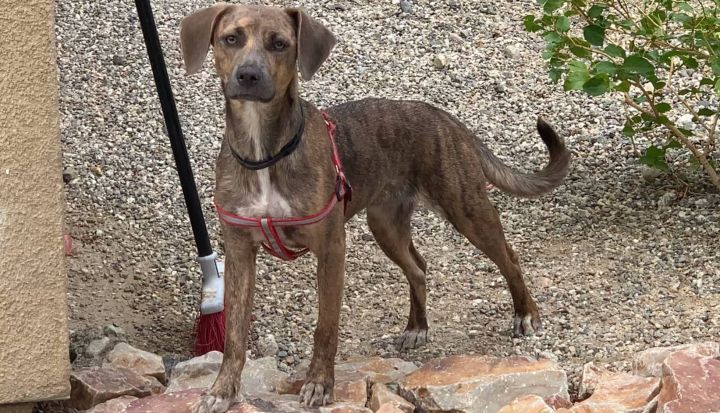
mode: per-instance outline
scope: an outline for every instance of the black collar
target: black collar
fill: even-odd
[[[259,161],[254,161],[242,158],[232,147],[228,139],[228,145],[235,159],[244,167],[251,170],[259,170],[267,168],[273,165],[283,158],[291,154],[297,147],[301,141],[304,130],[304,126],[305,122],[304,117],[304,112],[301,103],[300,106],[300,115],[301,113],[300,125],[297,132],[291,140],[286,145],[282,147],[278,153],[263,160]]]

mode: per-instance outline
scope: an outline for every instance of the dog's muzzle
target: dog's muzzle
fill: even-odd
[[[275,89],[270,76],[260,65],[237,65],[227,83],[226,96],[230,99],[267,102],[271,100],[275,94]]]

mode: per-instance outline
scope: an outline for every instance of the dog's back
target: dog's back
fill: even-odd
[[[357,191],[370,191],[368,198],[373,198],[384,192],[400,193],[418,191],[428,194],[433,198],[444,196],[446,190],[479,190],[487,180],[506,192],[525,197],[535,197],[551,191],[563,182],[569,168],[570,156],[563,141],[547,123],[538,119],[537,129],[549,151],[550,161],[544,169],[533,174],[513,170],[492,153],[463,123],[450,114],[427,103],[417,101],[368,98],[331,107],[328,111],[337,122],[338,130],[338,144],[351,181],[362,183],[371,183],[372,188],[356,188]]]

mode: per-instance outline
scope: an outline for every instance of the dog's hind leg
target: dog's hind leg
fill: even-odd
[[[467,190],[464,194],[464,199],[451,202],[446,198],[442,203],[442,207],[451,223],[476,247],[482,251],[497,265],[508,284],[514,305],[513,337],[517,337],[530,334],[535,330],[541,330],[541,322],[538,309],[523,279],[517,255],[506,241],[498,213],[486,197],[478,192]]]
[[[367,212],[368,224],[378,244],[385,254],[402,269],[410,285],[410,311],[407,325],[404,332],[397,340],[396,344],[399,350],[404,350],[419,347],[427,342],[428,326],[426,312],[426,262],[419,254],[412,242],[410,221],[414,207],[414,202],[393,200],[368,208]]]

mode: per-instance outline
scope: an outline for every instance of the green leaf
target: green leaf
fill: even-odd
[[[665,150],[654,145],[652,145],[646,149],[645,154],[638,160],[642,163],[650,167],[664,171],[668,172],[670,169],[666,162],[665,157]]]
[[[565,0],[545,0],[543,4],[543,9],[545,13],[550,14],[559,9],[565,2]]]
[[[694,136],[694,134],[691,130],[679,127],[676,128],[685,136],[688,137]]]
[[[673,108],[669,104],[665,102],[662,102],[655,105],[655,109],[660,113],[664,113],[669,111]]]
[[[557,20],[555,26],[558,31],[564,33],[570,30],[570,21],[568,17],[564,16],[560,16]]]
[[[663,146],[663,150],[672,149],[678,149],[683,147],[683,145],[678,141],[674,139],[670,139],[670,141]]]
[[[694,11],[693,9],[688,3],[684,2],[680,2],[678,5],[679,9],[683,11],[692,13]]]
[[[702,108],[697,111],[698,115],[703,116],[712,116],[716,114],[717,112],[712,110],[708,108]]]
[[[714,90],[717,95],[720,96],[720,77],[716,82],[714,86]]]
[[[597,17],[601,16],[606,7],[602,5],[594,5],[588,10],[587,14],[588,18],[593,19],[597,18]]]
[[[679,95],[686,95],[694,92],[693,91],[691,88],[686,88],[684,89],[680,89],[678,92]]]
[[[578,57],[583,58],[588,58],[588,59],[592,57],[592,55],[591,51],[581,47],[574,46],[570,46],[569,48],[572,54]]]
[[[630,84],[626,81],[622,81],[615,85],[614,88],[616,91],[628,93],[630,89]]]
[[[617,21],[616,24],[621,27],[629,31],[633,31],[635,27],[635,23],[631,20],[623,19],[624,20]]]
[[[558,45],[562,43],[562,36],[555,32],[548,32],[543,35],[543,39],[546,41],[548,49],[555,49]]]
[[[659,79],[653,79],[651,82],[656,92],[662,89],[666,86],[666,82],[658,80]]]
[[[630,123],[626,122],[626,123],[623,129],[622,130],[622,134],[626,136],[630,137],[634,136],[636,132]]]
[[[569,71],[568,72],[564,84],[564,88],[567,92],[567,90],[581,90],[583,86],[590,78],[588,70],[586,66],[583,62],[575,60],[569,63],[568,66]]]
[[[666,20],[667,18],[667,14],[664,10],[658,9],[657,9],[651,13],[650,16],[653,21],[658,25],[662,25]]]
[[[611,44],[605,47],[605,52],[614,57],[623,57],[623,59],[626,55],[625,50],[620,47],[616,45]]]
[[[562,70],[555,68],[551,69],[550,68],[549,75],[550,79],[553,83],[557,83],[560,79],[562,74]]]
[[[661,60],[661,56],[659,52],[656,50],[649,50],[645,55],[645,57],[650,59],[654,61],[659,61]]]
[[[708,77],[703,77],[700,82],[700,85],[713,85],[714,83],[713,79],[712,79]]]
[[[686,67],[690,69],[697,69],[699,65],[696,59],[692,57],[688,56],[680,56],[681,59]]]
[[[583,30],[583,35],[585,39],[592,45],[597,46],[602,46],[604,42],[605,33],[605,29],[597,25],[588,25]]]
[[[656,122],[662,125],[671,125],[672,123],[667,116],[663,115],[659,115],[656,119]]]
[[[591,46],[588,42],[581,38],[575,37],[569,37],[568,46],[572,54],[578,57],[590,59],[593,56],[590,50]]]
[[[685,24],[690,22],[694,19],[693,18],[685,13],[672,13],[670,16],[670,20],[681,23]]]
[[[531,32],[536,32],[542,29],[542,26],[535,20],[535,16],[531,15],[528,15],[523,18],[523,23],[526,31]]]
[[[712,69],[714,75],[719,76],[720,76],[720,57],[712,57],[709,61],[709,63]]]
[[[608,90],[609,86],[609,82],[608,75],[603,73],[591,77],[588,81],[583,84],[583,90],[587,93],[592,96],[599,96],[603,94]]]
[[[565,66],[570,57],[570,56],[567,55],[562,53],[556,52],[552,52],[550,56],[549,57],[549,62],[551,67],[554,68],[561,68]],[[544,51],[543,56],[545,53]]]
[[[614,63],[607,61],[599,61],[595,63],[593,67],[596,73],[605,73],[609,75],[613,75],[617,72],[618,68],[617,67]]]
[[[632,74],[636,74],[648,76],[654,73],[654,66],[646,59],[638,55],[631,55],[624,59],[623,66],[622,66],[624,70]]]

